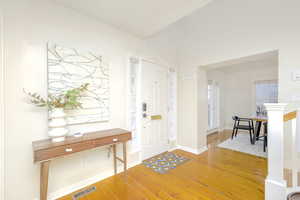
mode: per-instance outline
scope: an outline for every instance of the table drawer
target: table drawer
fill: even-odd
[[[40,150],[35,152],[34,159],[35,162],[39,161],[46,160],[61,156],[67,155],[78,152],[94,148],[94,143],[91,141],[87,141],[83,142],[65,145],[63,146],[55,147],[47,149]]]
[[[95,140],[94,143],[96,147],[102,146],[110,144],[118,143],[123,142],[125,142],[131,139],[131,134],[129,133],[130,134],[125,134],[116,136],[108,137]]]

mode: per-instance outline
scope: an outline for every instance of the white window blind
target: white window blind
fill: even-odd
[[[255,83],[256,97],[256,106],[261,106],[265,103],[278,103],[278,82],[275,80],[271,80],[273,81],[258,81]]]

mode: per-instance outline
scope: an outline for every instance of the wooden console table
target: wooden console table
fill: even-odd
[[[117,174],[117,159],[124,164],[124,170],[126,173],[127,167],[126,145],[127,141],[131,140],[132,136],[131,132],[121,129],[111,129],[107,130],[94,132],[84,134],[82,137],[67,137],[65,141],[56,143],[53,143],[50,139],[37,141],[33,142],[34,162],[40,162],[41,167],[40,172],[40,200],[47,200],[48,181],[49,173],[49,169],[51,160],[56,158],[83,151],[106,145],[112,145],[113,153],[114,169],[114,173]],[[123,144],[123,160],[116,156],[116,144],[121,143]]]

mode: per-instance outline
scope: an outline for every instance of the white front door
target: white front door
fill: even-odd
[[[140,87],[141,93],[141,105],[142,112],[141,135],[141,143],[142,159],[146,159],[161,153],[167,151],[169,146],[168,143],[168,123],[167,119],[168,105],[168,72],[167,68],[161,67],[159,65],[151,63],[146,61],[142,61],[141,66],[141,83]]]

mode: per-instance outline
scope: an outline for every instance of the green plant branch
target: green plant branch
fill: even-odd
[[[86,83],[80,86],[80,87],[65,91],[65,92],[56,96],[49,94],[46,100],[45,98],[44,98],[40,95],[36,93],[27,92],[23,90],[25,94],[27,94],[30,99],[30,102],[34,105],[38,106],[39,107],[46,107],[50,109],[58,108],[71,109],[77,109],[82,108],[82,103],[80,102],[80,98],[81,98],[83,93],[87,91],[89,85],[90,84]]]

